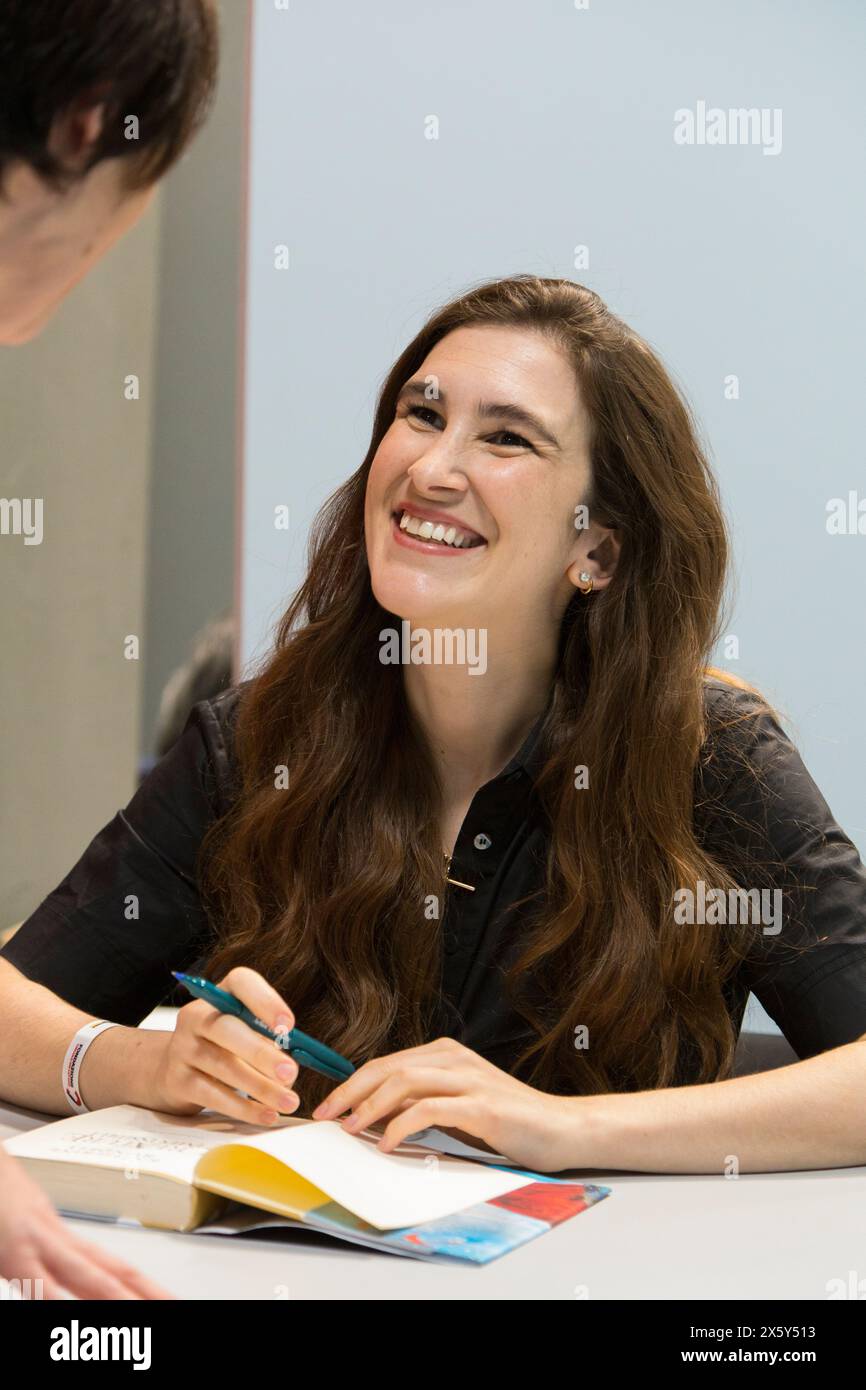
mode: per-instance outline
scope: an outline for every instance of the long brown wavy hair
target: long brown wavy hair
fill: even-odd
[[[621,549],[613,582],[588,599],[576,593],[563,617],[555,683],[544,731],[545,766],[535,786],[551,833],[544,888],[526,922],[522,950],[504,985],[532,1034],[515,1072],[542,1089],[573,1094],[680,1084],[682,1056],[690,1055],[691,1080],[713,1080],[730,1072],[736,1039],[722,987],[748,946],[748,931],[683,927],[673,922],[673,891],[699,881],[726,891],[737,883],[728,866],[711,859],[695,835],[695,773],[708,745],[705,665],[720,634],[729,542],[718,492],[689,409],[655,352],[590,290],[571,281],[520,275],[483,284],[437,310],[391,368],[381,389],[367,455],[355,474],[326,501],[311,531],[308,574],[279,625],[273,655],[240,697],[235,734],[237,800],[203,845],[202,884],[217,939],[206,968],[214,979],[240,963],[256,968],[284,995],[302,1027],[356,1061],[430,1040],[442,965],[439,924],[423,915],[427,895],[445,893],[436,764],[404,701],[402,669],[379,661],[379,629],[394,622],[372,593],[364,536],[364,499],[371,462],[394,417],[397,393],[444,335],[467,325],[499,325],[546,334],[572,363],[591,425],[591,515],[619,532]],[[315,1104],[332,1084],[304,1073],[303,1108]],[[591,788],[574,794],[575,764],[589,767]],[[590,1048],[573,1045],[578,1024],[589,1028]],[[288,787],[275,785],[280,766],[288,768]]]

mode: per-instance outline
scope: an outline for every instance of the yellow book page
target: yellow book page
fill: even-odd
[[[197,1164],[194,1181],[196,1187],[284,1216],[302,1219],[305,1214],[329,1203],[331,1199],[322,1191],[274,1157],[249,1147],[227,1144],[211,1151],[202,1157]]]

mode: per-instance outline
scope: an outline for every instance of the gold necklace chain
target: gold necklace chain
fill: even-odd
[[[453,884],[455,886],[474,892],[476,887],[454,879],[449,876],[453,856],[443,850],[443,858],[445,862],[445,870],[446,882]]]

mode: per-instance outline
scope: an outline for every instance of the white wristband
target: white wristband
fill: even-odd
[[[70,1106],[75,1113],[84,1113],[90,1109],[82,1100],[78,1083],[79,1073],[84,1056],[89,1046],[96,1037],[107,1029],[120,1025],[107,1021],[91,1021],[82,1027],[74,1036],[65,1055],[62,1068],[62,1082],[64,1093]]]

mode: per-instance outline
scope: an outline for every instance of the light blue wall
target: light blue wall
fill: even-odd
[[[591,285],[661,352],[703,421],[734,532],[739,593],[729,628],[740,641],[740,661],[719,662],[760,684],[792,717],[791,731],[841,824],[865,852],[864,752],[866,536],[826,534],[827,499],[866,489],[862,433],[864,288],[863,67],[866,9],[859,1],[736,0],[710,6],[687,0],[592,0],[586,12],[563,0],[477,0],[472,4],[292,0],[289,11],[255,0],[243,546],[243,653],[253,659],[302,574],[308,524],[325,495],[359,465],[368,443],[376,389],[388,367],[434,306],[471,282],[521,271],[575,278]],[[674,111],[708,107],[781,109],[781,151],[764,155],[761,145],[679,145],[674,142]],[[290,537],[271,524],[274,505],[291,507]],[[275,270],[273,247],[288,244],[291,269]],[[573,247],[589,246],[590,268],[574,269]],[[725,400],[724,378],[739,376],[740,399]],[[439,117],[439,140],[425,139],[425,117]]]

